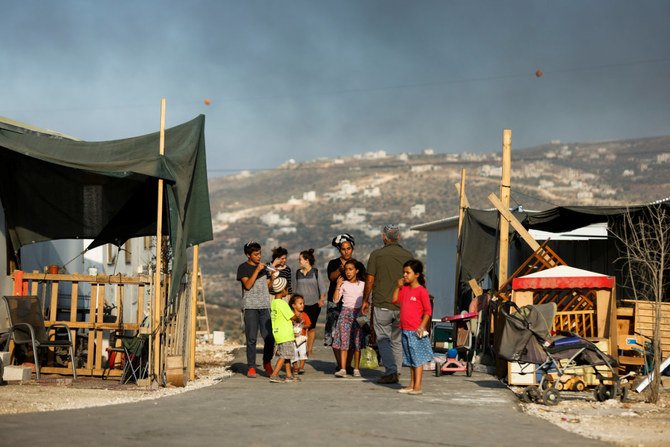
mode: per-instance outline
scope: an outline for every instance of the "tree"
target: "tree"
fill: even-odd
[[[620,259],[623,263],[623,274],[631,288],[636,300],[649,300],[652,304],[653,314],[653,349],[654,375],[649,387],[648,402],[658,403],[660,385],[661,341],[660,331],[661,317],[661,308],[660,303],[664,301],[664,291],[668,290],[668,269],[670,269],[670,210],[669,203],[663,202],[649,205],[641,209],[628,210],[621,219],[613,223],[610,230],[619,242]]]

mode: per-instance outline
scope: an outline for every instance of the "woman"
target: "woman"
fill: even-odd
[[[328,278],[330,282],[328,292],[327,315],[325,330],[324,346],[332,346],[332,332],[339,316],[341,306],[334,303],[334,294],[337,287],[337,282],[340,277],[346,279],[344,273],[344,265],[352,258],[355,242],[353,236],[347,233],[342,233],[333,238],[331,244],[339,250],[340,257],[333,259],[328,263],[327,268]],[[339,350],[333,349],[336,360],[339,364]]]
[[[293,294],[292,287],[292,280],[291,269],[286,265],[287,255],[288,253],[286,249],[280,246],[272,249],[272,256],[270,265],[267,269],[271,271],[273,278],[278,277],[282,277],[286,279],[288,284],[287,285],[289,295]]]
[[[319,277],[318,269],[313,267],[315,262],[314,249],[310,249],[299,253],[299,264],[300,268],[296,271],[293,279],[294,293],[303,296],[305,304],[304,311],[309,317],[311,323],[307,330],[307,354],[309,358],[312,354],[312,351],[315,338],[315,329],[321,310],[325,303],[325,297],[323,281]]]

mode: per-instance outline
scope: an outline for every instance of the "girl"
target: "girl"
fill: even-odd
[[[422,394],[422,381],[423,365],[433,359],[433,353],[426,328],[431,318],[432,312],[428,292],[425,286],[422,263],[415,258],[404,263],[403,268],[403,278],[399,279],[393,293],[393,303],[400,305],[400,324],[402,332],[403,364],[410,366],[410,382],[408,386],[399,390],[398,392],[414,395]]]
[[[304,298],[300,295],[294,293],[289,300],[289,305],[298,319],[295,320],[293,325],[296,345],[296,356],[292,359],[293,365],[293,373],[300,375],[304,374],[304,370],[305,362],[308,357],[307,352],[307,342],[306,342],[308,327],[311,327],[311,321],[309,315],[304,311],[305,307]],[[298,341],[302,335],[302,342]]]
[[[244,252],[247,257],[247,261],[239,265],[237,272],[237,279],[241,284],[242,289],[247,362],[247,377],[256,378],[256,346],[258,331],[264,340],[263,364],[266,374],[270,375],[273,369],[271,363],[274,347],[274,342],[271,324],[269,295],[268,290],[270,281],[265,264],[261,262],[261,245],[254,241],[249,241],[244,247]]]
[[[353,236],[348,233],[342,233],[333,238],[331,245],[337,248],[340,254],[339,258],[331,259],[327,265],[327,271],[329,283],[326,314],[326,321],[324,335],[324,346],[332,346],[333,337],[332,332],[337,322],[341,307],[335,304],[334,299],[338,278],[344,278],[344,265],[348,260],[352,259],[355,243]],[[336,360],[339,364],[339,351],[333,347],[333,352]],[[351,359],[351,355],[348,355],[347,369],[350,369]]]
[[[338,278],[334,295],[334,303],[342,302],[342,308],[333,332],[333,342],[332,347],[338,351],[338,360],[339,370],[335,373],[335,377],[346,377],[347,355],[349,350],[353,348],[353,358],[354,364],[353,377],[361,377],[359,368],[360,362],[360,354],[362,339],[362,330],[356,319],[359,315],[362,304],[365,282],[364,266],[353,258],[344,263],[344,273],[346,281],[342,277]]]
[[[293,279],[294,293],[301,295],[304,299],[304,311],[309,317],[311,324],[307,327],[307,357],[311,356],[315,337],[317,321],[325,300],[323,281],[319,277],[319,270],[313,267],[315,263],[314,249],[310,248],[309,250],[301,251],[299,255],[299,264],[300,268],[296,271]]]
[[[272,278],[281,277],[286,279],[288,283],[288,294],[290,295],[293,293],[291,276],[291,269],[286,265],[287,255],[288,254],[287,249],[280,246],[272,249],[272,254],[270,266],[267,267],[272,273]]]

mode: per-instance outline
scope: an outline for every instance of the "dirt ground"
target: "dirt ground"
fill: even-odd
[[[231,375],[229,368],[233,361],[236,350],[242,348],[235,344],[214,345],[208,344],[198,344],[196,350],[196,380],[183,387],[172,387],[149,389],[131,384],[122,386],[117,380],[82,377],[76,380],[57,378],[48,378],[24,384],[11,384],[0,387],[0,415],[81,408],[125,403],[148,399],[155,399],[212,385]],[[670,382],[666,377],[660,403],[656,405],[644,403],[645,396],[632,392],[625,402],[610,400],[600,403],[595,400],[592,392],[561,392],[562,401],[556,407],[533,403],[520,403],[521,409],[529,415],[542,418],[564,429],[586,437],[610,442],[620,446],[638,446],[653,447],[670,445]],[[520,394],[523,388],[512,387],[513,392]]]

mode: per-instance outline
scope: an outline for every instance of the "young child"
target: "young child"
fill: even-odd
[[[272,289],[274,296],[271,305],[271,311],[272,331],[276,345],[276,351],[277,361],[270,377],[270,382],[279,383],[287,381],[299,381],[300,379],[292,374],[290,361],[295,357],[295,340],[293,328],[293,323],[301,321],[300,317],[296,316],[287,303],[283,298],[288,295],[287,284],[287,280],[282,277],[276,277],[272,283]],[[279,377],[282,367],[285,367],[286,375],[286,380]]]
[[[346,280],[340,276],[337,280],[334,296],[334,303],[343,302],[343,307],[333,331],[333,349],[338,350],[339,358],[338,370],[335,374],[336,377],[346,377],[347,352],[353,347],[354,377],[361,377],[359,368],[360,364],[360,353],[362,342],[362,330],[356,319],[359,315],[363,299],[365,267],[356,259],[350,259],[344,263],[344,273]]]
[[[422,263],[415,259],[405,262],[403,269],[403,278],[399,279],[393,293],[393,303],[400,305],[400,324],[402,332],[403,363],[410,367],[410,382],[408,386],[399,390],[398,392],[414,395],[422,394],[422,386],[423,364],[432,361],[433,353],[426,328],[429,323],[432,312],[428,291],[425,287],[425,282]]]
[[[250,241],[244,245],[244,252],[247,257],[247,261],[238,266],[237,279],[241,284],[242,290],[247,363],[248,367],[247,377],[256,378],[256,349],[257,337],[259,330],[264,341],[263,360],[263,366],[267,375],[271,375],[273,370],[271,364],[274,347],[270,317],[270,308],[268,288],[269,284],[269,276],[265,264],[261,262],[261,245],[254,241]]]
[[[293,373],[301,375],[304,374],[304,370],[305,362],[308,358],[307,351],[307,331],[311,324],[310,318],[306,312],[304,312],[304,299],[301,295],[295,294],[290,297],[289,305],[300,320],[294,322],[293,328],[296,339],[296,354],[293,360]],[[298,337],[302,335],[302,342],[298,345]]]

